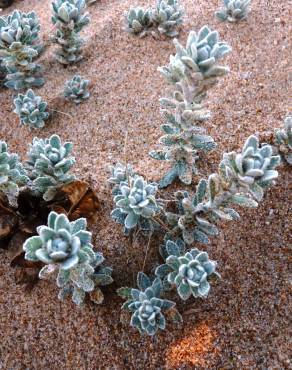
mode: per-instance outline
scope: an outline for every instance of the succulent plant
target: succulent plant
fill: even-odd
[[[279,151],[280,153],[287,162],[288,164],[292,165],[292,116],[287,116],[284,121],[284,128],[275,130],[275,142],[278,147],[279,147]]]
[[[131,165],[126,165],[125,167],[122,163],[117,163],[115,166],[111,166],[110,169],[111,177],[107,180],[110,184],[114,185],[112,192],[113,196],[114,195],[120,194],[120,184],[126,182],[127,182],[129,176],[133,177],[135,174]]]
[[[238,21],[246,19],[249,12],[249,10],[250,0],[223,0],[224,6],[224,7],[215,13],[216,17],[221,21],[237,22]]]
[[[161,298],[162,288],[162,283],[160,278],[156,278],[152,283],[148,276],[141,272],[139,272],[137,278],[137,283],[138,289],[124,288],[119,289],[118,292],[122,297],[128,299],[121,308],[128,310],[133,313],[131,319],[131,325],[139,330],[140,333],[145,333],[149,335],[154,335],[160,329],[165,330],[166,322],[164,315],[164,311],[170,310],[175,306],[174,302]]]
[[[9,203],[13,206],[17,206],[17,197],[19,193],[20,188],[28,183],[29,179],[25,170],[18,158],[18,155],[13,153],[9,154],[7,145],[5,141],[0,141],[0,197],[2,193],[8,199]]]
[[[34,138],[28,153],[28,159],[26,163],[27,169],[29,170],[30,176],[33,181],[33,188],[37,193],[42,194],[44,199],[47,201],[51,200],[54,196],[57,188],[74,180],[74,176],[68,173],[74,164],[75,162],[75,158],[69,156],[72,150],[72,143],[66,142],[62,144],[59,135],[53,135],[49,138],[44,140],[42,139]]]
[[[135,176],[133,177],[129,177],[129,180],[124,182],[120,182],[119,187],[119,192],[114,196],[114,200],[116,207],[111,213],[111,215],[115,221],[125,226],[125,232],[128,233],[130,229],[132,229],[138,225],[143,228],[146,227],[143,223],[148,221],[155,216],[155,214],[159,212],[160,208],[155,198],[156,193],[158,189],[156,183],[147,183],[142,176]]]
[[[222,173],[225,171],[225,176],[228,182],[232,183],[231,187],[234,187],[239,190],[250,193],[254,196],[256,200],[260,201],[263,196],[263,189],[272,184],[274,180],[278,177],[278,172],[274,168],[280,164],[280,156],[273,156],[273,151],[272,146],[265,144],[260,147],[258,137],[251,135],[246,141],[243,147],[242,152],[237,154],[236,152],[226,153],[223,155],[223,159],[220,165]]]
[[[148,31],[148,30],[152,25],[153,24],[152,17],[152,10],[150,9],[146,9],[146,10],[140,7],[136,7],[138,8],[131,8],[127,14],[126,12],[126,28],[129,33],[138,34],[142,37],[146,35]]]
[[[34,236],[26,240],[23,246],[25,253],[25,259],[32,261],[42,261],[45,265],[39,273],[40,278],[45,278],[47,274],[51,273],[58,269],[57,285],[62,288],[59,294],[59,298],[63,298],[71,292],[73,301],[77,304],[81,304],[85,297],[85,292],[93,292],[97,285],[106,285],[112,283],[111,273],[111,269],[100,266],[104,259],[102,254],[93,251],[93,247],[91,243],[91,233],[86,230],[87,223],[84,217],[70,223],[66,215],[54,212],[50,212],[48,219],[48,226],[41,226],[37,228],[38,236]]]
[[[14,89],[22,89],[33,86],[39,86],[43,85],[44,81],[40,76],[40,66],[33,61],[40,55],[42,47],[39,37],[39,32],[40,28],[39,21],[35,12],[25,13],[15,10],[11,15],[0,17],[0,57],[7,71],[5,86]]]
[[[179,5],[178,0],[157,0],[157,5],[155,10],[153,13],[153,21],[158,27],[158,31],[163,34],[169,37],[174,37],[178,35],[178,31],[176,29],[183,21],[183,12]]]
[[[210,112],[203,108],[202,101],[206,96],[207,90],[212,86],[217,83],[217,78],[227,73],[229,68],[218,65],[218,60],[228,53],[232,49],[224,42],[219,42],[218,31],[212,31],[206,26],[200,30],[198,34],[192,31],[188,37],[186,49],[174,39],[174,43],[177,51],[175,56],[171,56],[169,65],[158,69],[170,84],[174,85],[174,90],[171,98],[164,98],[160,99],[162,110],[167,122],[161,126],[165,134],[160,138],[160,142],[164,147],[163,149],[150,152],[151,157],[158,160],[166,160],[171,162],[171,168],[159,183],[160,187],[165,187],[170,184],[178,177],[184,183],[189,185],[192,181],[192,176],[197,173],[196,162],[199,152],[203,151],[207,152],[214,149],[216,145],[212,137],[205,134],[206,130],[199,125],[210,117]]]
[[[14,112],[18,115],[20,119],[20,123],[23,125],[27,125],[31,128],[41,128],[45,126],[45,120],[47,120],[50,114],[46,111],[47,107],[47,103],[43,101],[41,97],[34,94],[33,90],[29,89],[25,94],[19,94],[14,100],[15,109]]]
[[[199,251],[196,247],[187,252],[184,251],[184,242],[176,243],[174,241],[168,240],[165,245],[159,250],[166,263],[157,267],[155,271],[156,276],[157,276],[165,281],[164,286],[170,285],[170,287],[175,286],[179,295],[182,300],[187,300],[191,295],[197,298],[199,297],[206,298],[210,289],[210,285],[208,281],[209,276],[215,274],[221,276],[215,272],[216,266],[216,262],[209,259],[208,254],[205,252]]]
[[[89,80],[84,79],[80,76],[76,74],[73,78],[65,83],[64,96],[68,99],[73,101],[77,104],[78,104],[89,98],[90,94],[88,90],[88,88]]]
[[[88,24],[90,20],[86,12],[84,13],[86,6],[85,0],[53,0],[52,5],[53,14],[52,18],[52,22],[56,25],[57,29],[56,33],[54,37],[54,41],[61,46],[61,50],[57,52],[56,57],[60,63],[66,65],[79,62],[82,58],[81,53],[81,47],[84,41],[80,38],[79,34],[84,27]]]

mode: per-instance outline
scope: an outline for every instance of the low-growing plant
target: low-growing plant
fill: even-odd
[[[47,139],[40,139],[36,137],[34,138],[29,150],[26,165],[31,179],[33,180],[32,185],[33,190],[38,194],[42,194],[44,200],[48,201],[54,198],[56,191],[65,184],[72,182],[75,178],[75,176],[69,173],[75,162],[75,158],[70,156],[73,145],[69,142],[61,143],[61,138],[57,135],[53,135]]]
[[[43,101],[41,97],[36,95],[31,89],[24,94],[19,94],[14,100],[15,109],[14,111],[19,117],[21,125],[28,125],[29,128],[35,128],[33,129],[41,128],[45,126],[45,122],[48,118],[49,114],[47,111],[47,103]]]
[[[275,143],[277,146],[282,157],[288,164],[292,165],[292,116],[287,116],[284,121],[284,128],[275,130]]]
[[[23,13],[16,9],[13,13],[7,16],[0,17],[0,57],[2,60],[2,64],[6,70],[6,78],[5,85],[6,87],[18,90],[34,86],[38,87],[44,84],[44,80],[40,76],[40,66],[33,61],[39,56],[42,46],[39,37],[39,32],[40,28],[39,21],[35,12]]]
[[[80,76],[76,74],[73,78],[65,83],[64,94],[64,96],[68,99],[73,101],[77,104],[78,104],[89,98],[90,94],[88,90],[88,88],[89,80],[84,79]]]
[[[97,288],[99,299],[95,303],[102,303],[102,294],[98,286],[107,285],[113,281],[111,275],[113,269],[101,266],[104,259],[101,253],[94,251],[91,242],[92,234],[86,230],[87,224],[86,219],[82,218],[72,222],[63,214],[58,214],[55,212],[51,212],[48,217],[48,226],[41,226],[37,228],[38,236],[34,236],[26,240],[23,246],[25,253],[25,259],[32,261],[41,261],[46,265],[39,271],[39,277],[43,278],[55,271],[58,271],[57,284],[60,289],[59,298],[62,299],[71,293],[73,302],[79,305],[83,302],[87,292],[92,294]]]
[[[170,37],[174,37],[178,35],[178,27],[183,21],[183,12],[178,0],[158,0],[155,9],[149,8],[145,9],[141,7],[132,8],[125,14],[126,18],[126,30],[129,32],[143,37],[150,33],[154,36],[156,33],[156,29],[161,34]]]
[[[237,22],[238,21],[243,20],[247,18],[249,12],[250,0],[223,0],[224,5],[222,9],[221,9],[215,13],[216,17],[221,21]]]
[[[137,328],[141,334],[154,335],[160,329],[164,330],[166,325],[166,320],[164,314],[165,312],[174,308],[175,303],[169,300],[161,298],[161,295],[163,291],[161,279],[157,278],[152,282],[149,277],[142,272],[139,272],[137,278],[137,283],[138,289],[123,287],[118,290],[118,294],[123,298],[128,300],[123,304],[122,308],[133,313],[131,319],[131,326]]]
[[[205,134],[205,129],[199,125],[210,117],[210,112],[203,108],[202,101],[205,97],[208,89],[216,84],[219,78],[229,71],[227,67],[219,65],[219,60],[232,50],[227,43],[219,41],[218,31],[211,31],[206,25],[197,34],[193,31],[189,34],[185,48],[175,39],[174,43],[176,48],[176,56],[171,56],[169,65],[161,67],[158,69],[166,79],[173,87],[173,96],[160,99],[163,114],[167,122],[161,126],[165,134],[160,139],[160,143],[165,147],[161,150],[149,152],[151,157],[158,160],[171,161],[171,168],[159,183],[160,187],[165,187],[178,178],[185,184],[191,184],[193,174],[197,174],[196,161],[201,150],[207,152],[215,148],[214,138]]]
[[[0,141],[0,198],[5,197],[7,198],[9,203],[13,206],[17,206],[17,197],[19,193],[21,187],[27,184],[29,180],[27,173],[22,163],[20,162],[17,154],[8,152],[8,147],[5,141]]]
[[[205,298],[207,297],[210,289],[210,285],[208,281],[209,277],[215,274],[221,276],[215,271],[216,267],[216,262],[209,259],[208,254],[195,248],[192,249],[186,252],[184,243],[180,240],[176,242],[169,240],[167,240],[165,245],[160,248],[160,253],[166,263],[157,267],[155,271],[156,276],[162,279],[164,288],[170,288],[175,287],[181,299],[186,300],[191,296],[198,298],[198,297]]]
[[[79,62],[82,58],[81,53],[81,47],[84,43],[79,34],[84,27],[88,24],[90,20],[87,13],[85,13],[86,4],[84,0],[53,0],[52,5],[53,14],[52,19],[53,24],[56,25],[57,30],[52,40],[62,48],[56,54],[57,60],[62,64],[66,65]]]

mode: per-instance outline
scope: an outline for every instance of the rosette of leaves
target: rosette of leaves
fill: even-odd
[[[80,76],[76,74],[73,78],[65,83],[64,96],[68,99],[73,101],[77,104],[78,104],[89,98],[90,94],[88,90],[88,88],[89,80],[84,79]]]
[[[169,37],[174,37],[178,35],[177,27],[183,22],[183,12],[179,5],[178,0],[158,0],[155,11],[153,13],[153,21],[157,26],[160,33]]]
[[[127,14],[126,12],[126,28],[129,33],[135,34],[141,36],[139,37],[144,37],[148,32],[149,28],[151,27],[153,23],[152,18],[152,10],[150,9],[146,9],[146,10],[140,7],[135,7],[137,8],[131,8]]]
[[[163,292],[161,278],[156,278],[152,283],[148,276],[141,272],[139,272],[137,278],[137,283],[138,289],[122,287],[118,290],[118,294],[122,297],[128,300],[123,304],[122,308],[127,310],[133,313],[131,319],[131,326],[137,328],[141,334],[154,335],[160,329],[165,330],[166,322],[164,312],[172,309],[176,305],[172,301],[161,298],[162,290]]]
[[[28,183],[29,179],[22,163],[20,162],[17,154],[11,153],[8,152],[8,147],[5,141],[0,141],[0,197],[4,195],[12,206],[17,206],[17,199],[19,192],[20,188]]]
[[[120,163],[118,163],[115,165],[110,167],[110,170],[111,176],[108,180],[109,183],[113,185],[113,187],[112,194],[115,195],[120,194],[120,184],[123,182],[127,182],[128,177],[133,177],[135,174],[131,165],[127,164],[126,166]]]
[[[47,103],[43,101],[41,97],[36,95],[31,89],[24,94],[19,94],[14,100],[15,109],[14,111],[19,117],[21,125],[27,125],[31,128],[41,128],[45,126],[45,121],[48,119],[49,115],[47,111]]]
[[[41,86],[44,84],[44,80],[40,76],[40,66],[34,62],[41,52],[42,46],[39,39],[39,33],[40,27],[38,19],[35,12],[25,13],[15,10],[11,15],[0,17],[0,57],[2,60],[2,64],[6,69],[6,79],[5,86],[14,89],[22,89],[34,86]]]
[[[56,25],[57,30],[53,40],[61,46],[61,50],[57,52],[56,57],[60,63],[66,65],[79,62],[82,58],[81,53],[81,47],[84,43],[79,34],[84,27],[89,23],[90,19],[85,11],[86,5],[85,0],[53,0],[52,5],[53,14],[52,19],[53,24]]]
[[[272,146],[267,144],[260,146],[258,138],[253,135],[246,140],[241,153],[232,152],[224,154],[220,167],[224,177],[230,184],[230,189],[234,192],[233,188],[238,189],[238,192],[241,191],[249,193],[258,201],[262,200],[265,188],[274,183],[274,181],[278,176],[278,172],[274,168],[280,164],[280,156],[274,156]]]
[[[249,12],[250,0],[223,0],[224,6],[224,7],[215,13],[216,17],[221,21],[237,22],[238,21],[243,20],[247,18]]]
[[[202,101],[206,96],[207,90],[217,82],[218,78],[229,71],[228,67],[219,65],[218,61],[232,50],[227,43],[219,41],[218,31],[211,31],[206,25],[197,34],[193,31],[189,34],[185,48],[175,39],[176,55],[170,57],[170,64],[158,69],[170,84],[174,85],[172,96],[160,99],[162,110],[167,122],[161,126],[166,135],[161,137],[160,142],[164,148],[160,150],[150,152],[150,156],[158,160],[166,160],[171,162],[171,168],[159,183],[160,187],[165,187],[178,178],[185,184],[191,184],[193,174],[197,174],[196,162],[199,152],[208,152],[216,147],[212,137],[205,134],[206,130],[200,124],[210,117],[210,112],[203,108]]]
[[[151,229],[151,219],[159,212],[160,208],[156,200],[155,196],[158,189],[156,183],[147,183],[142,176],[135,176],[133,177],[129,177],[128,181],[120,182],[119,186],[119,190],[114,198],[116,208],[111,212],[112,218],[118,223],[124,225],[124,231],[128,234],[130,230],[138,226],[145,230]]]
[[[288,164],[292,165],[292,116],[287,116],[285,120],[284,121],[284,128],[275,130],[275,142],[278,148],[280,153],[285,160],[286,160]]]
[[[69,142],[61,143],[61,138],[57,135],[53,135],[47,139],[42,139],[34,138],[29,150],[26,165],[30,175],[30,177],[33,181],[32,185],[33,189],[36,193],[41,194],[46,201],[52,200],[58,188],[73,181],[76,176],[69,174],[69,172],[75,162],[75,158],[70,156],[73,145]]]
[[[207,297],[210,289],[208,278],[214,274],[221,276],[215,272],[216,266],[216,262],[209,259],[209,257],[207,253],[194,248],[187,252],[184,251],[184,243],[180,241],[176,243],[174,241],[168,240],[164,246],[160,248],[160,252],[166,263],[157,267],[155,273],[158,277],[165,281],[164,286],[175,287],[181,299],[186,300],[191,296],[205,298]]]
[[[93,292],[96,285],[106,285],[112,283],[111,270],[100,266],[104,259],[102,255],[93,251],[93,247],[91,243],[92,234],[86,230],[87,224],[86,219],[82,218],[72,222],[63,214],[58,214],[55,212],[51,212],[48,217],[48,226],[41,226],[37,228],[38,236],[34,236],[26,240],[23,246],[25,253],[25,259],[32,261],[41,261],[46,265],[39,271],[39,277],[42,278],[58,269],[57,285],[62,288],[59,294],[59,298],[62,298],[68,294],[72,293],[72,299],[77,304],[81,304],[85,297],[85,292]]]

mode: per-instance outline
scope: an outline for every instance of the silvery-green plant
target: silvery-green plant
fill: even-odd
[[[156,183],[147,183],[142,176],[134,175],[136,176],[129,176],[126,181],[119,182],[119,188],[115,193],[114,200],[116,208],[111,213],[112,218],[117,222],[125,226],[125,233],[129,233],[129,231],[137,226],[141,227],[143,229],[147,229],[151,228],[151,223],[153,218],[160,210],[160,206],[155,198],[158,188]]]
[[[286,160],[288,164],[292,165],[292,116],[287,116],[284,121],[284,128],[275,130],[275,143],[277,146],[282,157]]]
[[[9,203],[13,206],[17,206],[17,198],[21,187],[27,184],[29,180],[25,169],[21,162],[20,162],[17,154],[11,153],[8,152],[8,147],[5,141],[0,141],[0,196],[1,192],[7,198]]]
[[[177,212],[166,212],[166,218],[172,230],[166,234],[166,238],[181,238],[189,245],[196,241],[203,243],[209,243],[209,236],[215,236],[219,233],[216,223],[219,220],[236,220],[241,217],[231,206],[235,204],[244,207],[257,207],[258,202],[262,200],[265,189],[274,183],[279,174],[274,168],[280,164],[280,156],[274,156],[272,153],[272,146],[265,144],[260,146],[258,140],[255,136],[250,136],[244,145],[241,153],[225,153],[219,167],[218,173],[211,174],[207,180],[201,179],[197,185],[196,192],[193,196],[186,192],[179,191],[175,193],[177,208]]]
[[[161,126],[165,134],[160,139],[163,149],[150,152],[150,156],[158,160],[171,161],[171,168],[159,183],[160,187],[165,187],[178,178],[185,184],[191,184],[193,175],[197,173],[196,162],[199,152],[203,151],[207,152],[215,148],[215,144],[213,138],[205,134],[205,130],[200,124],[210,117],[210,112],[203,108],[202,103],[209,88],[217,83],[218,79],[229,71],[228,67],[219,65],[219,60],[232,50],[227,43],[219,41],[218,31],[211,31],[206,25],[198,33],[190,32],[185,49],[176,39],[174,43],[176,48],[176,56],[171,56],[169,65],[157,68],[173,87],[172,96],[160,99],[164,116],[167,122]]]
[[[216,17],[221,21],[237,22],[238,21],[243,20],[247,18],[249,12],[250,0],[223,0],[224,6],[224,7],[215,13]]]
[[[120,288],[117,293],[128,300],[123,304],[122,308],[127,310],[133,313],[131,319],[131,326],[137,328],[141,334],[154,335],[160,329],[165,330],[166,322],[164,315],[165,311],[172,309],[176,305],[172,301],[161,298],[163,290],[161,279],[157,277],[152,283],[148,276],[141,272],[139,272],[137,278],[137,283],[138,289],[126,288]]]
[[[165,264],[158,266],[155,271],[155,274],[164,281],[164,286],[175,287],[181,299],[186,300],[191,296],[205,298],[207,297],[210,289],[208,278],[213,275],[221,276],[215,272],[216,266],[216,262],[209,259],[209,257],[207,253],[194,248],[189,251],[185,252],[184,242],[176,243],[174,241],[168,240],[164,246],[160,248],[160,252],[165,262]]]
[[[57,60],[62,64],[66,65],[79,62],[82,58],[81,53],[81,47],[84,43],[79,34],[84,27],[89,23],[90,19],[85,11],[86,5],[85,0],[53,0],[52,5],[53,14],[52,19],[53,24],[56,25],[57,30],[53,39],[57,44],[61,46],[61,50],[58,51],[56,55]]]
[[[82,303],[85,297],[86,292],[93,292],[98,285],[106,285],[112,283],[111,273],[111,269],[100,266],[104,259],[101,253],[94,252],[91,242],[92,234],[86,230],[87,224],[86,219],[82,218],[72,222],[69,221],[66,215],[54,212],[50,212],[48,219],[48,226],[39,226],[37,229],[38,235],[31,237],[25,241],[23,248],[25,252],[25,259],[32,261],[41,261],[46,265],[39,271],[39,277],[44,278],[49,274],[58,270],[57,284],[61,289],[59,295],[60,300],[72,292],[72,300],[78,305]]]
[[[59,187],[74,180],[75,176],[70,174],[69,172],[75,162],[75,158],[70,156],[73,145],[69,142],[61,143],[61,138],[57,135],[52,135],[49,139],[42,139],[34,138],[29,150],[26,165],[30,175],[30,178],[33,180],[32,187],[36,193],[41,194],[46,201],[51,200]]]
[[[43,101],[41,97],[36,95],[31,89],[24,94],[19,94],[14,100],[15,109],[14,111],[19,117],[21,125],[28,125],[29,128],[41,128],[45,126],[45,122],[48,118],[49,114],[47,111],[47,103]]]
[[[16,90],[34,86],[39,86],[43,85],[44,81],[40,76],[40,66],[33,61],[40,55],[42,47],[39,37],[39,32],[40,28],[39,21],[35,12],[23,13],[21,11],[15,10],[14,12],[6,17],[0,17],[0,57],[2,60],[2,64],[6,69],[6,79],[5,86]]]
[[[64,96],[68,99],[73,101],[77,104],[78,104],[89,98],[90,94],[88,90],[88,88],[89,80],[84,79],[80,76],[76,74],[73,78],[65,83],[64,94]]]
[[[144,37],[153,23],[152,18],[152,10],[150,9],[146,9],[146,10],[140,7],[135,7],[137,8],[132,8],[125,14],[126,20],[126,28],[129,33],[135,34],[141,36],[139,37]]]
[[[157,0],[156,10],[153,13],[153,21],[155,25],[157,25],[158,30],[160,33],[169,37],[174,37],[178,35],[177,27],[183,22],[183,12],[179,4],[178,0]]]
[[[113,185],[112,194],[114,195],[121,194],[120,189],[120,184],[126,182],[131,175],[131,177],[135,176],[135,174],[131,165],[127,164],[126,166],[120,163],[115,164],[117,165],[111,166],[110,165],[109,171],[110,169],[111,176],[108,180],[109,183]]]

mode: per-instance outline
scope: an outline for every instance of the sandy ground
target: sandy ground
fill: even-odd
[[[170,55],[174,50],[171,40],[138,39],[123,32],[123,12],[133,5],[147,5],[155,1],[101,0],[89,9],[92,21],[84,33],[87,41],[84,51],[84,61],[78,66],[65,69],[54,60],[52,46],[41,59],[47,84],[37,92],[49,102],[51,108],[69,113],[72,118],[56,113],[42,131],[32,132],[20,125],[11,105],[14,92],[2,89],[0,93],[1,139],[8,141],[11,151],[17,151],[24,158],[28,144],[35,135],[45,138],[56,132],[65,140],[73,141],[76,160],[75,173],[80,177],[91,181],[103,201],[102,210],[93,229],[96,248],[104,253],[108,264],[114,267],[115,284],[107,290],[104,304],[100,307],[88,304],[79,310],[70,300],[63,302],[57,301],[57,288],[53,282],[41,281],[31,293],[24,293],[22,287],[15,284],[6,251],[0,251],[0,369],[18,370],[27,369],[142,369],[250,369],[273,370],[292,369],[291,334],[291,302],[288,265],[291,254],[291,171],[282,167],[277,186],[268,191],[262,204],[255,210],[241,210],[242,222],[222,224],[221,235],[206,248],[211,258],[218,261],[222,280],[214,285],[208,300],[189,300],[185,305],[178,301],[178,306],[184,314],[184,324],[181,329],[172,325],[154,338],[142,337],[121,320],[121,299],[115,295],[115,288],[123,284],[130,284],[143,262],[146,243],[142,237],[133,245],[123,236],[122,229],[109,218],[112,202],[109,187],[106,183],[108,165],[123,158],[123,148],[126,126],[129,132],[128,154],[132,163],[139,172],[149,179],[158,180],[167,166],[151,159],[147,152],[157,146],[162,121],[159,111],[159,99],[168,87],[157,71],[157,66],[166,64]],[[231,72],[210,92],[208,102],[213,116],[205,125],[218,144],[217,150],[201,163],[201,174],[206,175],[216,168],[224,150],[237,150],[251,133],[271,132],[278,127],[291,107],[291,8],[288,0],[253,0],[252,11],[247,21],[236,25],[216,22],[214,11],[221,5],[219,0],[184,0],[187,18],[179,39],[184,43],[190,30],[196,30],[206,24],[217,29],[223,39],[231,44],[233,51],[227,59]],[[91,98],[78,107],[62,98],[63,83],[76,72],[91,80]],[[49,14],[50,0],[16,0],[14,6],[24,11],[35,10],[40,17],[43,37],[47,37],[51,24]],[[148,273],[157,259],[157,243],[153,242],[146,267]]]

